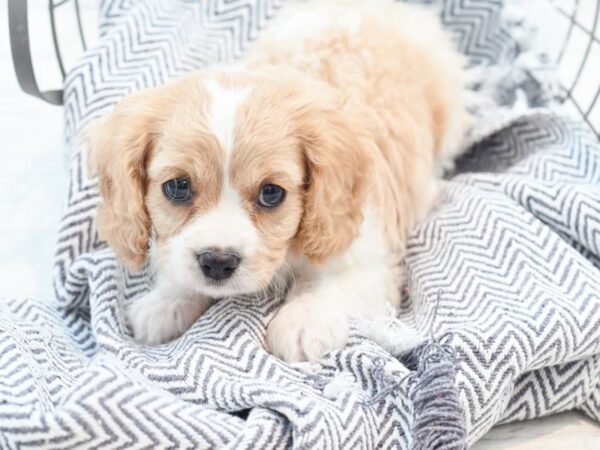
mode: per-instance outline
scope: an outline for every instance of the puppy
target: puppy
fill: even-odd
[[[465,122],[461,60],[433,15],[406,4],[328,1],[302,8],[281,19],[254,47],[239,69],[203,71],[124,99],[96,129],[92,139],[92,159],[98,172],[102,201],[96,214],[99,233],[130,268],[139,269],[149,260],[157,275],[154,288],[127,312],[137,341],[156,345],[178,337],[192,325],[215,298],[262,292],[289,281],[288,298],[266,328],[266,345],[273,354],[286,361],[319,360],[325,352],[345,346],[351,318],[371,319],[388,315],[388,305],[399,306],[400,264],[404,256],[407,232],[428,209],[436,196],[436,174],[457,154]]]

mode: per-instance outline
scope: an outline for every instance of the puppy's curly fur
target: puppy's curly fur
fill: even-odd
[[[213,298],[265,290],[287,278],[295,279],[286,303],[269,323],[265,340],[270,350],[285,360],[318,360],[325,352],[345,345],[351,317],[375,318],[386,314],[386,304],[398,305],[398,262],[403,258],[408,230],[429,208],[436,195],[436,174],[456,156],[467,119],[463,103],[462,61],[433,15],[422,9],[400,3],[331,1],[300,7],[277,22],[254,47],[239,69],[203,71],[127,98],[97,127],[92,140],[93,159],[99,175],[102,201],[98,211],[99,232],[125,263],[137,269],[146,261],[150,246],[158,280],[152,292],[137,302],[129,313],[135,336],[145,343],[160,343],[179,336],[204,312]],[[231,277],[216,282],[203,275],[197,257],[205,250],[235,252],[240,261]],[[192,188],[190,201],[176,204],[164,196],[163,183],[184,178]],[[266,183],[285,189],[284,201],[273,209],[260,206],[257,199]]]

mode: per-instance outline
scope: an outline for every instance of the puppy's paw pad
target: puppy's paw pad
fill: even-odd
[[[289,362],[307,361],[316,362],[320,360],[324,354],[330,351],[343,348],[347,340],[349,327],[348,318],[342,313],[330,310],[319,309],[318,305],[297,301],[291,301],[283,306],[268,325],[266,333],[266,342],[268,350],[273,354],[283,360]]]

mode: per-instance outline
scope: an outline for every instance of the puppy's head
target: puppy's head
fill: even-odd
[[[342,251],[356,235],[361,219],[361,208],[369,159],[363,149],[360,120],[342,110],[344,105],[322,86],[309,85],[302,79],[284,75],[266,78],[246,73],[231,74],[198,74],[130,97],[121,102],[110,116],[97,127],[92,138],[92,160],[98,172],[102,199],[98,212],[98,231],[127,265],[136,270],[145,262],[150,247],[159,272],[184,288],[215,297],[256,291],[267,287],[291,251],[300,252],[317,264]]]

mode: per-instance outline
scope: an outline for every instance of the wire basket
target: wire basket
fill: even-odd
[[[22,90],[28,94],[32,95],[52,104],[62,105],[62,90],[58,89],[52,90],[41,90],[36,79],[32,58],[29,28],[28,0],[9,0],[8,5],[9,29],[13,63],[18,82]],[[48,16],[50,24],[51,37],[57,64],[61,79],[65,78],[66,74],[64,53],[58,37],[59,25],[57,19],[58,10],[72,8],[82,52],[87,46],[84,30],[84,23],[82,19],[79,0],[48,0]]]
[[[553,20],[559,25],[552,32],[557,34],[560,44],[556,57],[558,78],[561,86],[559,98],[572,113],[582,118],[600,138],[600,0],[555,0],[552,2]],[[28,0],[9,0],[9,21],[13,61],[18,81],[23,91],[52,104],[62,105],[62,90],[41,90],[37,82],[32,61],[27,16]],[[77,25],[78,38],[82,51],[87,48],[85,29],[88,25],[82,16],[79,0],[48,0],[48,15],[50,23],[51,36],[58,69],[63,80],[67,71],[62,48],[59,42],[59,24],[57,20],[57,11],[70,8]]]
[[[554,3],[555,10],[562,22],[564,35],[557,59],[559,79],[563,90],[562,95],[563,102],[578,115],[600,136],[600,27],[599,23],[600,11],[600,1],[594,0],[575,0],[574,2],[558,1]]]

